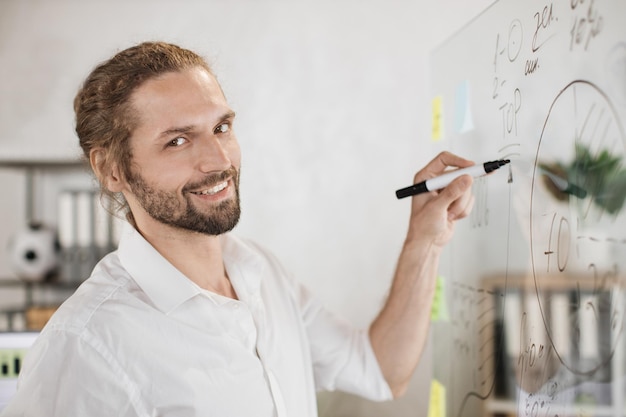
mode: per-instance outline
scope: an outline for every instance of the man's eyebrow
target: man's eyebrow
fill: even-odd
[[[233,110],[229,111],[222,116],[220,120],[222,121],[230,119],[233,119],[236,115],[236,114]]]
[[[160,133],[158,137],[166,137],[177,134],[187,134],[194,130],[195,126],[191,125],[186,126],[173,127],[166,130]],[[232,119],[237,115],[234,111],[228,111],[219,118],[219,124],[227,120]]]
[[[165,137],[170,136],[176,134],[184,134],[188,133],[193,130],[194,127],[190,125],[191,126],[174,127],[166,130],[160,133],[159,137]]]

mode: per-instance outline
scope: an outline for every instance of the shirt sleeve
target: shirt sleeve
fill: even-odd
[[[66,331],[46,330],[38,339],[26,356],[24,366],[20,375],[16,394],[2,413],[1,417],[42,417],[101,417],[117,416],[124,417],[149,417],[148,413],[141,409],[138,392],[122,370],[117,366],[113,355],[98,346],[87,333],[74,333]],[[54,343],[49,342],[54,338]]]
[[[304,286],[299,288],[299,300],[309,340],[317,390],[340,390],[361,396],[376,401],[392,400],[393,396],[388,384],[383,375],[372,347],[367,330],[355,328],[323,307],[310,293]]]

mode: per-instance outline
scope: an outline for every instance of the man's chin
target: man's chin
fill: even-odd
[[[239,222],[240,216],[240,211],[238,206],[230,208],[227,212],[213,213],[212,215],[204,216],[196,216],[179,221],[172,225],[183,229],[213,236],[217,236],[229,232],[234,229]]]

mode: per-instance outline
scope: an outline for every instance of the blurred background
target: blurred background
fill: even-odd
[[[96,186],[93,180],[77,161],[80,152],[73,129],[72,100],[84,77],[98,63],[130,45],[147,40],[165,40],[203,54],[211,64],[237,117],[235,129],[242,148],[242,220],[235,232],[256,240],[273,250],[294,275],[317,294],[329,308],[358,326],[367,326],[383,303],[406,230],[410,201],[396,201],[394,191],[409,184],[414,173],[447,145],[431,141],[432,99],[434,92],[429,89],[429,53],[482,11],[492,0],[441,0],[436,2],[392,0],[221,0],[185,1],[163,0],[103,1],[55,0],[0,0],[0,190],[0,310],[20,312],[23,305],[52,305],[73,290],[74,280],[63,283],[61,291],[32,283],[45,279],[38,270],[27,280],[13,258],[22,238],[38,231],[28,225],[36,222],[54,231],[63,225],[65,236],[61,249],[102,243],[97,250],[106,250],[115,240],[115,226],[106,223],[103,244],[97,226],[80,233],[81,222],[98,224],[98,209],[81,217],[81,199]],[[376,404],[341,393],[320,393],[320,416],[427,416],[431,372],[429,345],[406,397],[392,403]],[[20,315],[0,318],[0,330],[32,328],[35,324]]]

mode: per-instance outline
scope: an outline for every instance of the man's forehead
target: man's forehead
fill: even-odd
[[[179,109],[192,109],[200,106],[221,107],[229,107],[222,90],[214,76],[202,69],[191,69],[183,71],[167,73],[147,81],[137,88],[130,97],[130,103],[137,113],[142,114],[151,110],[169,113]]]
[[[187,70],[167,73],[147,81],[136,90],[131,97],[131,103],[132,109],[138,117],[139,127],[150,127],[150,130],[201,124],[224,118],[224,114],[230,114],[231,118],[235,115],[229,106],[215,77],[204,69],[200,67]]]

